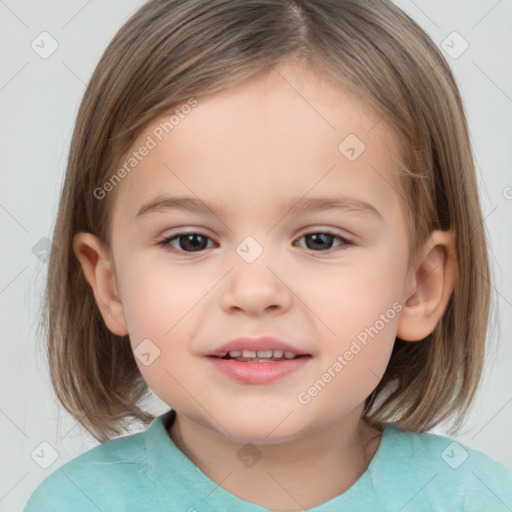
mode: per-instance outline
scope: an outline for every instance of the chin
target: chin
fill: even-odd
[[[279,414],[267,414],[260,412],[254,412],[249,415],[235,417],[231,415],[227,428],[230,435],[229,439],[236,442],[243,443],[251,443],[257,445],[267,445],[278,444],[295,440],[305,433],[305,425],[299,426],[292,419],[293,413]],[[221,430],[220,433],[225,436],[225,432]]]

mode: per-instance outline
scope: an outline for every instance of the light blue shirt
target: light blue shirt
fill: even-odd
[[[143,432],[108,441],[93,448],[64,464],[40,483],[28,500],[23,512],[259,512],[270,510],[239,498],[225,490],[210,479],[180,451],[167,434],[166,425],[175,418],[172,410],[159,417]],[[368,468],[348,490],[328,501],[307,511],[312,512],[438,512],[510,512],[512,508],[512,471],[499,464],[480,451],[474,450],[443,436],[405,431],[393,425],[385,424],[379,447]]]

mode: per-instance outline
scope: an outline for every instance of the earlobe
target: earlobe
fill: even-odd
[[[455,285],[457,265],[456,253],[453,234],[448,231],[434,231],[416,256],[414,265],[410,270],[404,304],[398,326],[397,337],[405,341],[418,341],[423,339],[432,332],[444,314]]]
[[[123,308],[117,292],[116,278],[113,265],[110,256],[101,242],[98,237],[90,233],[82,232],[75,234],[73,241],[73,250],[81,265],[86,279],[91,287],[97,305],[108,329],[115,334],[121,336],[128,334],[127,326]]]

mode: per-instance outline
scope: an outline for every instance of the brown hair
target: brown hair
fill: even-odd
[[[401,179],[411,222],[411,249],[418,247],[434,229],[453,230],[458,258],[458,277],[445,314],[433,332],[424,340],[415,344],[397,339],[384,378],[365,402],[364,417],[369,423],[394,422],[409,430],[424,431],[457,413],[456,426],[461,424],[480,381],[489,306],[490,285],[486,243],[466,118],[458,88],[446,60],[426,33],[407,15],[387,0],[151,0],[140,8],[117,33],[95,69],[79,108],[53,238],[41,326],[46,340],[52,384],[60,403],[101,443],[122,433],[130,416],[146,424],[155,418],[140,406],[150,390],[137,367],[128,337],[118,337],[107,329],[72,247],[73,236],[81,230],[95,234],[109,247],[113,193],[98,201],[93,192],[113,174],[123,155],[150,121],[192,98],[226,89],[274,68],[282,59],[299,59],[329,75],[337,84],[360,95],[399,135],[406,165]]]

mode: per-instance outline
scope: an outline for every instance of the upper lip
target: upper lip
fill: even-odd
[[[207,353],[206,356],[218,356],[227,352],[248,350],[253,351],[258,351],[279,350],[285,352],[291,352],[297,355],[309,355],[309,354],[296,347],[285,342],[279,339],[267,336],[263,336],[255,338],[247,337],[240,337],[229,341],[217,348]]]

